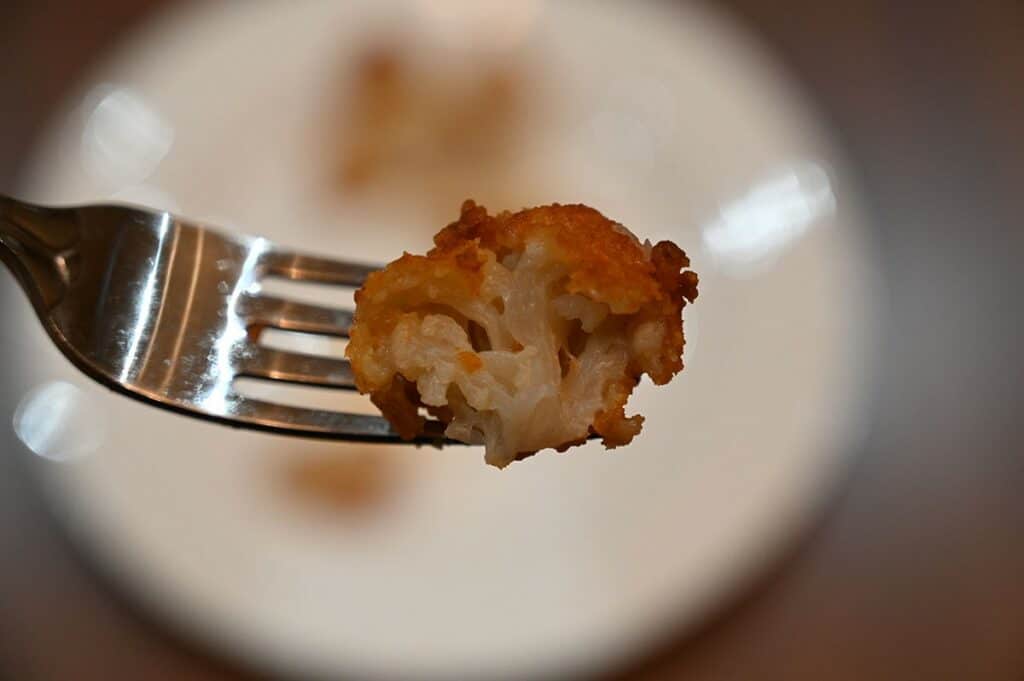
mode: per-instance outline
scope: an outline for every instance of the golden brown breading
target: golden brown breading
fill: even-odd
[[[422,426],[421,405],[448,424],[449,437],[487,444],[487,462],[500,466],[546,447],[564,449],[597,432],[609,448],[627,443],[640,431],[642,416],[625,417],[624,406],[642,374],[647,373],[656,384],[666,384],[683,366],[682,308],[697,297],[697,279],[684,252],[667,240],[651,246],[591,208],[581,205],[552,205],[490,216],[483,207],[467,200],[458,219],[436,235],[434,248],[423,257],[407,254],[371,276],[356,296],[356,315],[348,350],[358,387],[371,398],[404,437],[413,437]]]

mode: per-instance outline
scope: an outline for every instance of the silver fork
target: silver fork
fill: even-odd
[[[259,344],[259,333],[267,327],[347,338],[352,321],[352,311],[312,305],[260,293],[260,282],[270,277],[358,288],[375,266],[307,256],[281,249],[259,237],[230,236],[187,222],[170,214],[117,205],[97,205],[55,208],[32,205],[0,195],[0,256],[21,283],[45,329],[62,353],[85,374],[120,393],[172,411],[234,426],[291,435],[369,442],[402,442],[384,417],[301,408],[246,397],[236,392],[235,379],[243,377],[349,390],[354,389],[353,373],[345,360],[272,349]],[[443,424],[429,420],[417,443],[439,443],[443,438]]]

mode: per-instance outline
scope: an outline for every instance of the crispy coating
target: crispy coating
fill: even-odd
[[[644,372],[657,384],[664,384],[683,368],[682,309],[696,298],[698,280],[685,253],[672,242],[642,243],[622,226],[584,205],[551,205],[491,216],[472,201],[465,201],[459,218],[435,235],[435,247],[424,256],[406,254],[369,278],[356,295],[357,310],[348,350],[359,390],[368,394],[404,437],[413,437],[422,426],[421,406],[448,424],[448,436],[487,444],[487,462],[502,466],[547,447],[563,450],[597,432],[609,448],[627,443],[640,431],[642,416],[625,417],[624,405]]]

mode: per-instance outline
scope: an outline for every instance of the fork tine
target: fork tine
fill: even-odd
[[[399,439],[387,419],[377,416],[328,411],[289,406],[247,397],[238,397],[233,402],[234,417],[249,424],[275,429],[279,431],[312,435],[332,435],[379,441],[393,441]]]
[[[361,286],[369,273],[378,270],[380,266],[348,262],[305,255],[284,251],[273,250],[265,254],[262,260],[263,270],[267,276],[276,276],[288,279],[352,286]]]
[[[344,360],[320,356],[281,351],[265,347],[258,347],[249,356],[239,361],[238,376],[260,378],[304,385],[355,390],[355,383],[350,364]]]
[[[245,297],[240,301],[238,312],[251,326],[268,326],[287,330],[348,338],[354,315],[348,310],[337,309],[281,299],[276,297],[259,295]]]
[[[411,441],[402,440],[385,418],[377,416],[300,408],[235,395],[232,399],[233,411],[232,420],[248,427],[261,429],[283,434],[367,442],[406,444],[464,444],[445,439],[443,434],[444,426],[437,421],[427,421],[422,435]]]

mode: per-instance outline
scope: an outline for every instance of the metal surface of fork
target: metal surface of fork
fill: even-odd
[[[383,417],[294,407],[246,397],[235,391],[235,378],[248,377],[343,389],[354,389],[350,367],[345,360],[271,349],[257,344],[260,330],[271,327],[347,338],[352,318],[350,311],[320,307],[261,294],[260,282],[269,277],[357,287],[375,267],[289,253],[258,237],[228,236],[169,215],[115,204],[54,208],[34,206],[0,195],[0,257],[19,279],[47,332],[65,356],[90,377],[124,394],[177,412],[238,426],[294,435],[374,442],[400,442],[389,423]],[[441,423],[429,422],[420,442],[440,441]]]

